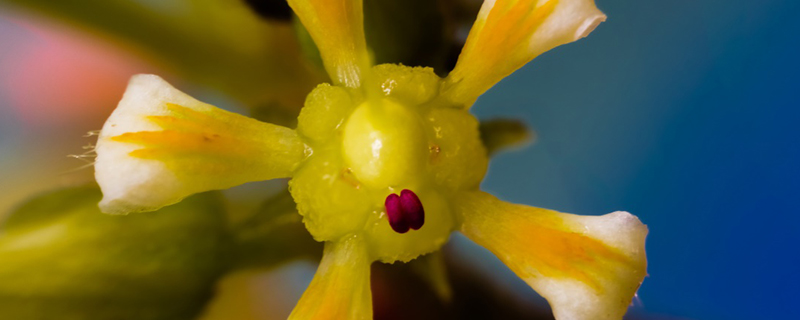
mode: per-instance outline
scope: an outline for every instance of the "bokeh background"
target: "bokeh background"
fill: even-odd
[[[505,200],[581,214],[601,214],[623,209],[634,213],[651,228],[647,243],[649,272],[630,314],[650,318],[723,319],[800,319],[796,303],[800,278],[796,271],[800,261],[800,129],[800,26],[796,20],[800,5],[797,0],[701,0],[633,1],[597,0],[598,5],[610,18],[587,39],[550,51],[506,79],[479,99],[474,109],[479,118],[512,117],[523,119],[537,134],[533,145],[495,157],[482,187]],[[80,169],[82,162],[64,156],[83,152],[81,146],[91,141],[80,137],[88,131],[98,129],[121,95],[130,74],[153,71],[171,77],[173,70],[110,38],[0,2],[0,211],[5,212],[31,194],[88,179],[92,169]],[[489,253],[457,235],[448,253],[490,277],[525,303],[542,306],[542,300]],[[282,268],[280,273],[258,277],[264,283],[282,283],[295,289],[286,291],[283,305],[291,305],[313,273],[314,265],[300,264]],[[240,101],[186,80],[175,85],[204,100],[236,110]],[[141,1],[170,10],[169,2]]]

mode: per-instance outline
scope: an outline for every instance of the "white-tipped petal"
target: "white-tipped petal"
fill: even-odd
[[[297,163],[303,159],[303,145],[293,130],[265,123],[223,110],[198,101],[173,87],[156,75],[137,75],[132,78],[122,100],[101,129],[96,149],[95,177],[104,195],[99,207],[106,213],[125,213],[154,210],[177,202],[193,193],[226,188],[247,182],[289,176]]]
[[[489,88],[542,53],[560,45],[575,41],[586,36],[607,18],[596,6],[593,0],[485,0],[482,6],[455,67],[446,80],[444,90],[449,99],[454,102],[468,105]]]
[[[491,251],[521,278],[549,302],[557,319],[582,320],[596,320],[621,319],[646,274],[645,238],[649,230],[636,217],[626,212],[616,212],[600,216],[581,216],[532,207],[506,203],[484,192],[464,193],[457,208],[463,219],[461,231],[471,239]]]
[[[589,35],[598,25],[606,20],[606,15],[601,12],[596,6],[593,0],[559,0],[554,5],[553,11],[531,36],[529,42],[529,54],[532,54],[531,59],[545,52],[558,46],[579,40]]]

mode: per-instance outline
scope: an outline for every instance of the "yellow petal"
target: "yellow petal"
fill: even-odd
[[[588,35],[598,25],[606,19],[605,15],[597,9],[593,0],[485,0],[460,55],[456,67],[445,80],[444,93],[454,103],[469,105],[480,95],[502,79],[521,67],[540,54],[557,46],[578,40]]]
[[[372,300],[370,286],[370,266],[372,261],[369,257],[363,242],[363,238],[353,236],[334,242],[326,242],[322,260],[311,283],[290,315],[289,320],[305,320],[312,319],[319,320],[372,319]]]
[[[464,223],[460,230],[471,239],[491,251],[531,287],[548,300],[557,319],[621,319],[646,274],[646,260],[644,244],[648,229],[636,217],[626,212],[616,212],[600,216],[581,216],[503,202],[485,192],[462,193],[458,207]]]
[[[319,50],[327,72],[335,83],[355,88],[360,86],[363,71],[367,70],[369,64],[364,33],[362,0],[288,0],[288,2],[313,39]]]
[[[101,211],[108,213],[124,213],[154,210],[177,202],[194,193],[231,187],[247,182],[287,177],[304,157],[304,145],[293,130],[255,120],[202,103],[179,91],[156,75],[137,75],[132,78],[122,99],[101,130],[96,149],[95,177],[105,196],[100,203]]]

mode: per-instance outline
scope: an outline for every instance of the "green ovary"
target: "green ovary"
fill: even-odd
[[[406,261],[439,248],[447,239],[457,222],[451,211],[451,203],[460,191],[476,189],[485,174],[488,161],[479,137],[477,120],[464,109],[436,99],[441,81],[429,68],[415,68],[393,65],[381,65],[373,68],[374,78],[362,88],[354,89],[322,84],[310,93],[298,120],[298,131],[308,146],[310,156],[296,171],[289,186],[308,230],[319,241],[335,241],[346,235],[364,236],[374,258],[385,262]],[[386,197],[405,189],[413,190],[419,197],[425,210],[425,223],[422,228],[402,234],[394,232],[389,225],[384,204]],[[367,98],[370,86],[382,95]]]
[[[423,176],[424,165],[428,149],[424,132],[423,123],[416,113],[390,99],[382,99],[378,101],[368,101],[361,104],[349,118],[344,129],[342,145],[345,161],[360,181],[369,186],[377,189],[410,184],[418,184]]]

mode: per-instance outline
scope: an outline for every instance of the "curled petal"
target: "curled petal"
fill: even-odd
[[[353,236],[334,242],[326,242],[322,260],[311,283],[290,315],[288,320],[298,320],[317,319],[321,320],[334,319],[340,320],[361,319],[367,320],[372,318],[372,299],[370,287],[370,267],[372,260],[370,260],[362,238]]]
[[[646,274],[646,260],[644,244],[648,229],[636,217],[626,212],[616,212],[600,216],[581,216],[521,205],[506,203],[486,193],[475,192],[463,194],[457,208],[462,216],[463,222],[461,231],[471,239],[491,251],[521,278],[549,302],[557,319],[621,319]]]
[[[137,75],[132,78],[122,99],[101,130],[96,149],[95,177],[103,192],[100,208],[105,213],[124,213],[154,210],[177,202],[194,193],[231,187],[242,183],[289,176],[295,167],[304,157],[304,145],[293,130],[255,120],[202,103],[179,91],[156,75]]]
[[[575,41],[588,35],[598,25],[606,19],[605,15],[597,9],[593,0],[485,0],[473,25],[455,68],[446,79],[444,90],[449,99],[455,103],[469,105],[480,95],[502,79],[521,67],[540,54],[557,46]]]
[[[290,6],[308,31],[318,48],[328,74],[335,83],[351,87],[360,87],[362,72],[367,69],[369,64],[365,38],[362,0],[287,0]]]

